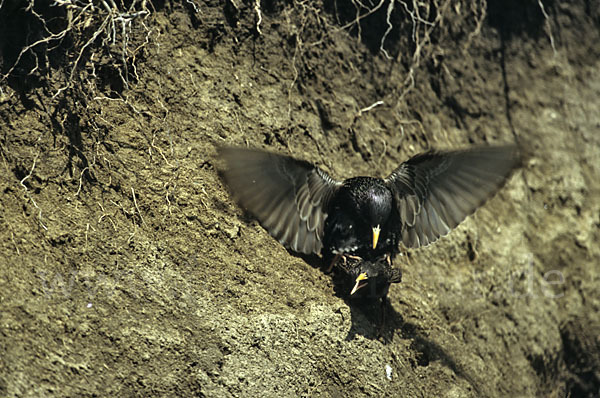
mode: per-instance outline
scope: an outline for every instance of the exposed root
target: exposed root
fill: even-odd
[[[486,15],[487,0],[473,0],[457,3],[450,0],[436,0],[429,2],[414,0],[381,0],[377,1],[351,0],[355,10],[355,16],[349,21],[342,21],[343,14],[334,1],[334,9],[338,11],[335,16],[339,26],[332,26],[331,21],[323,17],[323,13],[316,4],[305,1],[295,0],[293,7],[283,12],[298,13],[301,18],[293,18],[302,21],[301,25],[290,26],[290,34],[295,37],[296,44],[292,57],[291,66],[293,75],[289,88],[288,99],[298,80],[305,72],[301,67],[306,48],[330,44],[332,36],[344,30],[356,36],[360,43],[363,39],[363,28],[366,24],[383,23],[387,27],[379,40],[378,48],[383,57],[391,63],[390,74],[401,75],[392,80],[401,80],[402,84],[391,88],[384,101],[394,109],[401,107],[406,97],[415,87],[415,81],[423,63],[429,61],[440,54],[444,54],[443,44],[437,42],[436,37],[443,35],[450,25],[449,20],[457,15],[465,21],[472,20],[474,28],[469,32],[463,46],[463,51],[468,51],[473,40],[480,34]],[[308,40],[316,34],[322,36],[316,40]]]
[[[27,84],[23,84],[21,76],[28,76],[32,81],[59,82],[57,86],[46,86],[50,101],[39,101],[39,105],[44,111],[55,136],[77,137],[85,130],[92,146],[81,147],[77,140],[67,143],[69,150],[82,160],[76,164],[80,169],[74,174],[79,176],[75,196],[79,196],[87,176],[93,176],[96,161],[109,162],[99,151],[99,146],[110,123],[104,119],[99,107],[93,104],[97,101],[121,101],[137,113],[141,113],[127,98],[127,91],[133,82],[141,80],[136,65],[143,50],[151,41],[153,33],[158,28],[149,28],[143,21],[151,14],[152,3],[146,0],[135,0],[126,3],[109,0],[92,1],[84,0],[55,0],[52,5],[52,21],[38,1],[27,0],[20,18],[32,25],[38,30],[37,35],[24,35],[22,47],[11,57],[6,58],[5,72],[0,75],[0,90],[2,102],[6,104],[17,103],[24,94],[18,90],[28,90]],[[48,229],[42,221],[41,210],[24,185],[34,168],[21,182],[31,203],[39,210],[38,220],[43,228]],[[50,61],[58,56],[66,58],[66,68],[54,69]],[[5,12],[6,5],[0,2],[0,12]],[[19,36],[18,30],[12,34]]]
[[[27,197],[38,211],[38,221],[40,225],[44,230],[48,230],[47,226],[43,223],[42,218],[42,209],[38,206],[36,202],[30,194],[29,190],[25,184],[25,181],[31,177],[35,168],[38,159],[40,155],[39,151],[33,161],[32,167],[29,172],[24,178],[20,180],[20,184],[24,189]]]
[[[62,40],[68,36],[72,36],[75,40],[72,51],[75,57],[67,77],[65,85],[55,92],[53,99],[59,97],[62,92],[72,87],[84,57],[93,58],[98,49],[92,47],[98,38],[102,38],[102,47],[107,48],[109,55],[111,47],[119,46],[118,59],[120,66],[114,65],[122,79],[124,86],[128,88],[128,60],[134,58],[136,53],[145,43],[133,49],[129,48],[131,28],[134,20],[147,17],[150,13],[146,0],[135,0],[127,10],[119,8],[114,0],[100,0],[100,6],[95,6],[93,2],[88,2],[81,0],[56,0],[54,6],[61,8],[65,11],[67,26],[55,34],[48,27],[44,17],[35,11],[34,0],[30,0],[26,8],[37,20],[43,28],[45,36],[31,43],[25,45],[20,51],[13,64],[5,74],[0,74],[0,83],[4,83],[20,65],[25,55],[32,55],[35,64],[26,74],[31,75],[37,72],[41,64],[48,65],[48,52],[44,51],[41,56],[34,50],[43,46],[47,48],[53,48],[61,45]],[[88,36],[87,40],[83,42],[78,39]],[[150,31],[147,27],[146,44]],[[91,51],[91,55],[86,55],[87,50]],[[93,33],[87,35],[88,30]]]
[[[359,110],[359,115],[362,115],[362,113],[368,112],[376,107],[384,104],[384,101],[380,100],[366,107]]]
[[[386,16],[386,22],[388,26],[381,40],[380,49],[381,52],[385,55],[388,60],[391,60],[392,58],[384,48],[384,44],[386,38],[393,28],[393,26],[390,20],[391,19],[391,15],[394,9],[394,7],[395,1],[390,1],[390,2],[387,9]]]
[[[145,222],[141,212],[139,209],[136,198],[136,195],[133,187],[131,187],[132,196],[135,208],[141,220],[142,224],[146,225],[145,224]]]
[[[263,34],[262,33],[260,27],[262,21],[262,17],[260,0],[255,0],[254,9],[257,15],[257,20],[255,28],[259,35]]]
[[[550,41],[554,56],[556,56],[557,55],[557,51],[555,45],[554,37],[552,31],[550,22],[550,18],[546,11],[544,6],[542,2],[542,0],[538,0],[538,3],[543,15],[544,15],[545,21],[545,26],[546,34],[547,34]]]

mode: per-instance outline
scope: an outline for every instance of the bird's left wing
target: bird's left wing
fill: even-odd
[[[226,162],[226,167],[223,172],[224,178],[238,202],[258,219],[268,232],[286,246],[297,252],[308,254],[319,254],[323,245],[322,239],[328,201],[341,184],[319,168],[305,161],[298,160],[291,157],[254,149],[223,147],[218,149],[220,155]]]
[[[514,168],[518,166],[521,160],[517,146],[513,145],[478,147],[462,150],[439,152],[429,152],[416,156],[401,164],[385,181],[392,192],[402,225],[402,241],[405,246],[415,248],[428,245],[448,233],[494,194],[505,182]]]

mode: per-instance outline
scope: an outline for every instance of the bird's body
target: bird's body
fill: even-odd
[[[220,148],[220,154],[228,163],[223,175],[240,204],[252,213],[275,238],[294,251],[307,254],[320,254],[327,260],[336,260],[344,256],[358,257],[362,260],[350,267],[342,268],[347,274],[357,277],[356,286],[367,280],[385,297],[390,284],[400,281],[392,267],[392,260],[399,250],[400,243],[409,248],[425,246],[447,234],[495,193],[505,182],[521,160],[516,145],[501,146],[477,147],[465,150],[422,153],[404,162],[385,179],[370,177],[355,177],[340,181],[334,179],[321,169],[307,162],[286,156],[258,150],[237,148]]]
[[[383,179],[371,177],[354,177],[344,181],[331,199],[327,211],[328,217],[325,223],[323,235],[324,255],[327,259],[331,254],[340,255],[351,255],[366,258],[375,258],[387,254],[393,257],[398,251],[399,234],[397,228],[400,224],[396,212],[392,212],[393,204],[392,193],[385,184]],[[372,237],[372,228],[379,225],[380,233],[377,246],[373,249],[373,241],[364,237]]]
[[[370,260],[359,258],[349,258],[345,263],[341,262],[339,266],[343,271],[340,279],[345,291],[350,292],[350,296],[354,299],[362,300],[366,299],[373,300],[378,300],[386,297],[391,284],[401,282],[402,274],[400,269],[390,266],[386,256],[381,256]]]

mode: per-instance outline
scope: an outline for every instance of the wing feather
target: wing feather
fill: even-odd
[[[305,254],[320,253],[322,246],[322,240],[328,202],[341,183],[333,179],[322,170],[311,164],[291,157],[254,149],[221,147],[218,154],[225,160],[226,167],[223,171],[224,178],[239,204],[255,216],[269,233],[290,249]]]
[[[385,181],[392,191],[397,210],[403,225],[402,240],[403,244],[408,247],[426,246],[448,233],[492,196],[502,187],[513,171],[522,161],[516,144],[502,146],[477,147],[464,150],[426,153],[414,157],[400,165]]]

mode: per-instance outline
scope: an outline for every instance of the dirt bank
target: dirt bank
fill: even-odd
[[[0,396],[442,396],[446,397],[515,396],[597,396],[600,392],[600,246],[600,5],[599,1],[452,1],[364,3],[340,0],[333,2],[140,2],[91,7],[76,0],[26,9],[17,1],[0,2],[0,294]],[[518,141],[529,156],[525,166],[499,194],[450,235],[429,248],[411,251],[401,260],[404,282],[391,288],[389,317],[381,331],[369,310],[350,305],[336,295],[334,283],[311,260],[292,255],[235,206],[217,174],[216,145],[227,144],[266,148],[313,161],[338,178],[367,174],[384,176],[408,157],[426,149]]]

